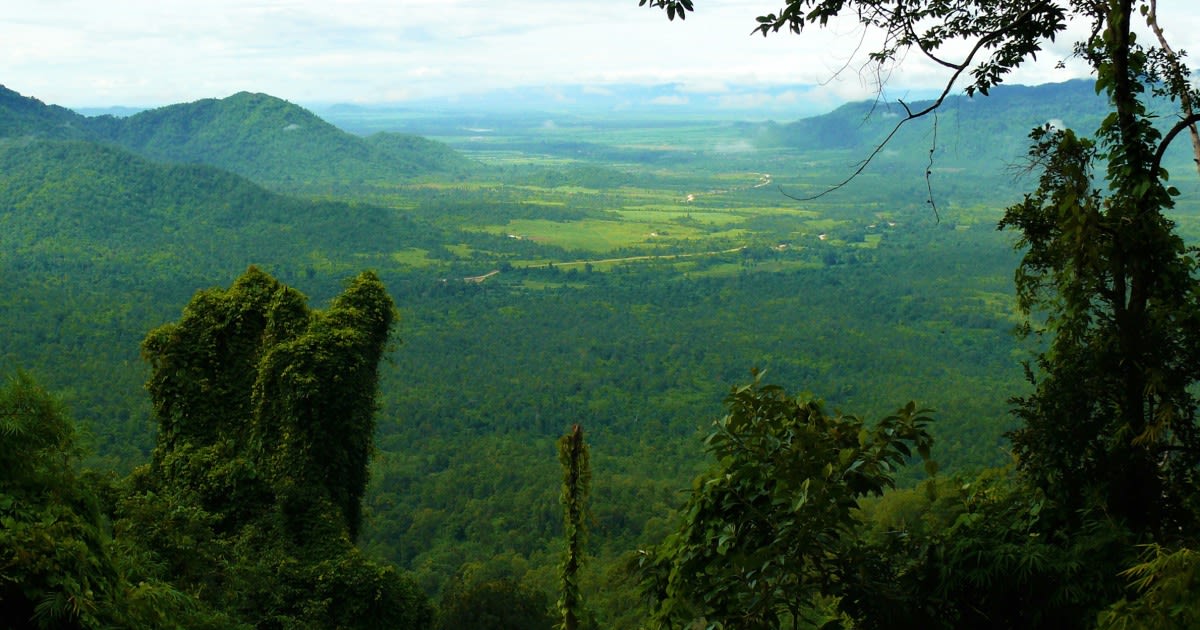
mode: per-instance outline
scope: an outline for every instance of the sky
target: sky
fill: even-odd
[[[579,85],[600,93],[617,84],[675,84],[675,97],[658,97],[663,107],[686,104],[693,95],[742,107],[820,109],[876,95],[877,74],[863,68],[866,47],[873,37],[848,19],[798,36],[781,32],[766,38],[751,34],[757,15],[778,10],[783,0],[696,0],[696,12],[683,21],[669,22],[662,11],[638,6],[635,0],[108,0],[17,0],[0,12],[0,83],[22,94],[67,107],[154,106],[229,95],[239,91],[265,92],[297,103],[445,103],[497,89],[538,88],[552,100],[555,86]],[[1159,0],[1159,13],[1175,48],[1200,50],[1200,1]],[[1054,62],[1069,57],[1070,32],[1009,82],[1033,84],[1086,77],[1086,68],[1074,60],[1057,70]],[[927,94],[944,80],[945,71],[912,54],[887,79],[889,95]]]

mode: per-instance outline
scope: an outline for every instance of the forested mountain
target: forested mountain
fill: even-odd
[[[928,155],[933,148],[933,166],[938,167],[960,167],[982,163],[1009,164],[1022,163],[1028,148],[1027,135],[1031,129],[1048,123],[1060,128],[1094,129],[1107,113],[1105,98],[1096,94],[1094,80],[1073,80],[1067,82],[1034,86],[999,85],[985,95],[950,94],[935,114],[908,122],[889,143],[880,161],[911,160],[914,155]],[[761,142],[767,146],[787,146],[809,150],[854,150],[866,153],[874,149],[909,112],[920,112],[933,102],[924,100],[903,103],[893,100],[849,102],[826,114],[805,118],[791,123],[766,125],[761,130]]]
[[[81,141],[21,140],[0,142],[0,278],[6,299],[0,300],[0,317],[5,323],[5,338],[0,354],[6,365],[32,369],[58,390],[71,390],[71,404],[94,431],[100,454],[121,459],[147,448],[149,435],[136,393],[142,376],[137,354],[138,339],[170,311],[164,310],[198,289],[225,281],[255,262],[286,278],[320,277],[331,291],[340,276],[363,266],[372,266],[398,248],[431,245],[439,239],[431,228],[416,229],[406,217],[377,207],[330,202],[311,202],[272,193],[238,175],[209,166],[160,164],[114,147]],[[111,387],[80,386],[93,379],[109,381]]]
[[[7,255],[58,248],[65,253],[107,251],[116,256],[137,256],[164,251],[181,256],[216,236],[222,250],[211,263],[237,257],[296,260],[303,252],[353,244],[360,251],[388,252],[404,239],[403,218],[382,209],[336,203],[312,203],[268,191],[243,177],[212,166],[157,163],[115,147],[82,141],[25,141],[0,144],[0,209],[7,228],[2,235]]]
[[[469,171],[476,166],[446,145],[409,134],[380,132],[364,138],[340,130],[301,107],[268,95],[242,92],[223,99],[209,99],[143,111],[129,117],[101,116],[87,118],[67,109],[51,105],[0,87],[0,138],[28,137],[87,140],[118,145],[145,157],[162,162],[210,165],[233,172],[275,189],[326,189],[334,184],[392,183],[417,176],[433,174],[451,176]]]
[[[37,99],[23,96],[5,87],[0,84],[0,138],[12,138],[30,136],[44,138],[91,138],[92,134],[88,128],[88,119],[68,109],[52,105],[47,105]]]
[[[303,108],[268,95],[242,92],[223,99],[207,99],[145,111],[123,119],[108,116],[90,119],[91,127],[100,137],[157,160],[214,165],[274,187],[290,187],[333,183],[388,181],[431,173],[452,173],[469,169],[469,162],[444,145],[417,137],[383,133],[366,139],[342,131]]]

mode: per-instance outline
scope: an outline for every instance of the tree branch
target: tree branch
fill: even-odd
[[[837,184],[815,195],[804,197],[789,194],[780,185],[779,190],[785,197],[797,201],[810,201],[818,199],[845,186],[858,177],[883,150],[904,124],[912,120],[926,116],[941,106],[961,75],[972,63],[976,55],[985,47],[993,41],[1031,17],[1042,6],[1038,4],[1024,11],[1011,22],[999,29],[985,34],[978,39],[961,64],[943,64],[955,69],[939,95],[930,105],[915,113],[903,101],[899,102],[906,110],[907,116],[899,121],[887,135],[858,166],[852,174]]]
[[[1179,133],[1186,129],[1191,129],[1195,134],[1195,125],[1200,122],[1200,113],[1192,113],[1175,124],[1164,136],[1158,147],[1152,163],[1152,173],[1157,173],[1160,169],[1162,160],[1170,144]],[[1200,169],[1200,157],[1197,157],[1198,167]]]
[[[940,214],[937,207],[932,190],[931,178],[935,152],[937,145],[938,118],[936,112],[934,112],[933,137],[932,144],[929,153],[929,157],[925,174],[928,196],[927,201],[934,213],[935,217],[935,223],[940,224]]]
[[[963,70],[963,65],[947,61],[940,58],[933,54],[931,50],[926,48],[920,37],[916,34],[912,20],[904,20],[904,27],[907,32],[909,37],[915,42],[918,49],[928,58],[938,64],[953,70]]]
[[[1178,88],[1178,94],[1182,111],[1186,119],[1195,117],[1195,112],[1185,75],[1185,69],[1181,68],[1179,57],[1170,46],[1158,22],[1157,13],[1157,0],[1150,0],[1146,21],[1155,34],[1163,51],[1168,55],[1169,62],[1168,69],[1173,76],[1169,78]],[[1190,131],[1191,140],[1193,145],[1194,161],[1199,173],[1200,171],[1200,135],[1194,121],[1186,126]],[[1157,172],[1165,146],[1174,138],[1172,134],[1166,138],[1155,157],[1154,168],[1153,172]],[[1173,129],[1174,134],[1180,132]]]

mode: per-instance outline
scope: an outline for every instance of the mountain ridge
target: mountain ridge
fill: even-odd
[[[216,165],[274,188],[348,180],[388,180],[470,169],[470,162],[446,146],[424,139],[411,138],[403,148],[382,147],[379,142],[347,133],[299,106],[263,93],[240,92],[223,99],[206,99],[144,111],[125,118],[101,117],[101,135],[116,144],[159,160]]]
[[[936,111],[904,123],[892,144],[910,144],[918,133],[927,132],[928,126],[918,130],[926,120],[928,125],[937,124],[945,131],[968,130],[972,137],[989,136],[988,142],[958,144],[967,147],[967,155],[977,157],[993,152],[998,148],[995,138],[1001,138],[1000,148],[1023,152],[1028,144],[1023,140],[1031,129],[1049,122],[1090,133],[1104,116],[1104,99],[1096,94],[1091,79],[1034,85],[999,85],[986,96],[949,95]],[[768,131],[766,144],[814,149],[869,149],[877,145],[908,113],[922,111],[932,104],[933,100],[918,100],[914,102],[865,100],[847,103],[825,114],[799,119],[789,123],[775,123],[764,126]]]
[[[206,164],[237,173],[276,190],[295,190],[342,181],[392,181],[434,174],[441,175],[468,172],[475,164],[444,144],[418,137],[399,134],[362,137],[345,132],[298,105],[263,93],[240,92],[222,99],[212,98],[147,110],[125,117],[106,115],[90,117],[0,87],[0,138],[26,137],[81,140],[111,144],[159,162]]]
[[[28,136],[56,138],[88,138],[93,134],[87,127],[87,119],[74,111],[55,105],[48,105],[35,98],[22,95],[0,84],[0,138],[24,137]]]

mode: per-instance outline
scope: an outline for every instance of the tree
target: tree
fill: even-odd
[[[1108,180],[1118,187],[1106,196],[1091,187],[1090,167],[1098,146],[1068,131],[1038,130],[1033,154],[1044,166],[1039,189],[1006,213],[1002,226],[1020,229],[1026,253],[1016,275],[1018,302],[1027,315],[1046,314],[1043,323],[1029,329],[1050,337],[1048,349],[1037,357],[1035,370],[1028,370],[1036,391],[1017,400],[1016,413],[1025,423],[1011,435],[1023,471],[1072,513],[1092,507],[1121,520],[1140,534],[1172,539],[1197,517],[1189,506],[1196,494],[1195,477],[1200,456],[1193,385],[1200,377],[1200,296],[1195,278],[1196,264],[1162,212],[1171,207],[1170,193],[1160,178],[1113,157]],[[1101,131],[1114,153],[1117,129],[1108,126]],[[1157,134],[1144,119],[1138,123],[1149,137]]]
[[[1122,520],[1142,536],[1177,537],[1195,517],[1200,440],[1192,388],[1200,377],[1200,302],[1195,261],[1166,215],[1179,192],[1168,186],[1162,159],[1170,143],[1185,130],[1195,132],[1197,91],[1182,54],[1168,45],[1155,0],[1038,0],[1018,3],[996,0],[788,0],[782,10],[759,17],[754,31],[766,36],[784,29],[797,34],[843,17],[883,32],[882,44],[868,56],[882,71],[913,51],[947,70],[948,77],[938,99],[917,111],[908,107],[898,126],[933,112],[956,85],[964,83],[967,94],[985,94],[1016,68],[1031,61],[1071,23],[1081,23],[1090,35],[1075,44],[1074,55],[1091,65],[1098,91],[1106,93],[1111,110],[1091,141],[1068,130],[1035,130],[1031,155],[1041,176],[1039,189],[1008,210],[1001,226],[1019,230],[1026,253],[1016,276],[1020,304],[1030,317],[1030,329],[1051,339],[1028,372],[1036,391],[1016,400],[1016,413],[1025,423],[1012,436],[1022,466],[1068,514],[1089,507]],[[1178,117],[1160,132],[1145,104],[1149,96],[1165,97],[1178,106]],[[641,4],[667,9],[668,18],[692,10],[691,0],[642,0]],[[1143,15],[1158,44],[1139,44],[1132,23]],[[1091,173],[1094,161],[1103,164],[1104,186],[1100,186]]]
[[[585,444],[582,427],[576,423],[570,432],[558,440],[559,461],[563,469],[563,485],[560,499],[564,510],[564,533],[566,544],[563,561],[560,567],[561,590],[558,608],[562,618],[561,627],[565,630],[577,630],[584,612],[579,573],[585,559],[584,552],[591,478],[590,459],[590,448]]]
[[[377,368],[386,346],[395,308],[379,280],[371,272],[358,276],[324,313],[309,311],[304,296],[252,266],[229,290],[200,291],[185,309],[182,321],[153,330],[143,343],[143,353],[154,369],[148,386],[161,427],[152,471],[163,483],[197,489],[202,507],[221,516],[233,529],[276,505],[295,528],[307,527],[294,519],[338,523],[352,541],[361,527],[361,501],[366,485],[373,438]],[[336,510],[333,521],[311,511]]]
[[[660,626],[686,625],[696,619],[741,628],[801,627],[808,619],[814,597],[839,595],[839,573],[853,540],[859,499],[894,486],[894,473],[917,452],[932,473],[930,418],[912,402],[870,428],[856,416],[826,413],[821,403],[805,395],[793,397],[777,386],[759,384],[757,377],[754,383],[734,388],[726,400],[728,411],[705,441],[717,464],[694,482],[691,497],[683,509],[677,530],[658,546],[642,553],[639,563],[645,595],[651,600],[653,620]]]
[[[112,624],[120,619],[117,609],[123,593],[109,542],[105,537],[97,502],[75,471],[80,450],[76,444],[74,427],[57,401],[25,374],[16,374],[0,390],[0,509],[0,600],[6,621],[17,627],[42,628],[81,628]]]
[[[854,619],[856,628],[1092,628],[1096,612],[1122,596],[1126,586],[1112,577],[1122,570],[1129,542],[1126,531],[1101,522],[1085,529],[1058,528],[1056,508],[1028,479],[1009,468],[987,470],[978,475],[952,475],[926,480],[916,488],[895,490],[864,507],[865,531],[860,531],[860,540],[848,555],[839,578],[843,586],[838,608]]]
[[[364,557],[352,544],[361,526],[363,499],[372,449],[378,365],[385,350],[395,310],[392,300],[374,273],[359,274],[324,312],[309,310],[304,296],[252,266],[231,288],[200,291],[187,306],[180,321],[151,331],[142,348],[153,369],[148,385],[160,429],[152,463],[134,473],[134,493],[124,501],[120,527],[146,541],[175,579],[254,626],[291,627],[301,623],[327,627],[424,627],[432,623],[432,608],[411,580]]]
[[[113,539],[101,496],[113,490],[105,479],[78,471],[80,453],[74,426],[59,401],[25,373],[16,373],[0,389],[0,604],[6,628],[184,627],[203,628],[232,628],[238,625],[220,613],[204,608],[194,597],[148,575],[140,563],[143,555],[137,541]]]

